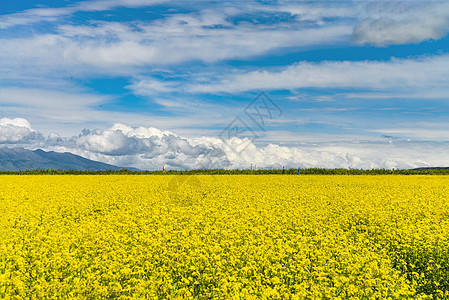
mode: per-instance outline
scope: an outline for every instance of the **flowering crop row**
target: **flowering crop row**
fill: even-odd
[[[241,175],[155,176],[112,175],[70,176],[10,176],[0,176],[0,298],[15,299],[286,299],[447,299],[449,295],[449,176],[339,176]]]

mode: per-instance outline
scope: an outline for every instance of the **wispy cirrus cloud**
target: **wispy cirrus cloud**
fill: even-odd
[[[351,2],[339,1],[318,1],[310,5],[310,3],[297,1],[276,1],[277,5],[271,6],[265,6],[259,5],[254,8],[257,9],[279,13],[287,13],[299,22],[306,22],[310,24],[316,24],[318,25],[331,22],[329,20],[356,20],[359,16],[358,11]]]
[[[0,46],[0,60],[5,62],[18,55],[22,57],[21,61],[38,63],[42,62],[50,66],[64,66],[72,68],[77,65],[79,69],[99,71],[103,70],[121,72],[116,69],[128,68],[129,73],[134,72],[136,67],[161,66],[196,61],[210,63],[230,59],[241,59],[261,55],[280,48],[299,47],[303,48],[324,43],[330,44],[347,40],[351,33],[352,26],[343,22],[310,26],[294,19],[282,19],[272,24],[250,22],[245,19],[239,21],[233,20],[250,13],[243,8],[220,8],[216,7],[189,13],[172,14],[164,18],[146,21],[122,22],[91,21],[91,25],[55,24],[56,33],[37,34],[30,37],[13,39],[4,39]],[[84,4],[69,8],[61,8],[61,14],[74,9],[104,9],[125,1],[88,1]],[[51,18],[59,15],[58,11],[36,9],[40,15]],[[135,5],[142,3],[153,3],[148,1],[136,1]]]
[[[135,7],[150,6],[169,1],[167,0],[92,0],[90,1],[80,1],[73,5],[54,8],[37,8],[29,9],[19,13],[3,15],[0,15],[0,28],[5,29],[15,26],[22,25],[28,25],[39,22],[53,22],[57,21],[62,17],[71,15],[77,12],[88,12],[105,11],[120,7],[129,7],[133,8]]]
[[[66,49],[65,53],[67,58],[98,67],[155,65],[171,65],[191,61],[201,61],[209,63],[229,59],[241,59],[263,54],[274,49],[286,47],[308,47],[312,45],[320,44],[324,41],[330,43],[341,41],[349,36],[352,29],[349,25],[327,26],[316,28],[305,28],[298,30],[294,24],[286,23],[284,27],[249,24],[233,24],[226,20],[222,13],[211,11],[204,11],[194,14],[181,14],[147,24],[139,23],[128,26],[123,24],[101,23],[96,27],[85,27],[81,28],[65,26],[61,28],[61,36],[73,36],[72,45]],[[95,38],[95,42],[86,38]],[[105,41],[99,44],[98,40]]]
[[[447,87],[449,83],[449,55],[436,55],[428,57],[421,57],[414,59],[392,59],[388,61],[324,61],[316,63],[312,62],[301,62],[272,71],[261,71],[245,72],[223,76],[221,80],[216,83],[192,85],[191,92],[221,92],[263,90],[283,90],[313,87],[318,88],[347,88],[382,89],[396,89]]]

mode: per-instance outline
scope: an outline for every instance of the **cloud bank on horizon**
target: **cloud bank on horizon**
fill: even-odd
[[[85,129],[77,135],[69,138],[53,133],[46,137],[32,128],[28,121],[20,118],[13,119],[1,118],[0,123],[0,133],[2,137],[0,144],[42,149],[60,152],[70,152],[91,159],[121,166],[135,167],[145,170],[159,169],[163,164],[168,169],[180,170],[206,168],[221,168],[232,169],[255,168],[259,169],[291,167],[309,168],[313,167],[330,168],[354,168],[361,169],[384,168],[404,168],[427,167],[443,162],[449,163],[449,155],[443,153],[448,143],[430,143],[380,141],[360,142],[325,142],[304,144],[300,147],[287,147],[274,144],[258,147],[246,137],[233,137],[229,139],[210,137],[187,138],[168,131],[164,131],[151,127],[143,127],[133,128],[123,124],[114,124],[111,128],[91,130]],[[238,148],[243,142],[244,148]],[[416,152],[421,154],[416,158]]]
[[[214,168],[283,167],[406,168],[449,165],[449,153],[446,149],[449,142],[449,108],[447,97],[449,90],[449,3],[438,1],[225,1],[220,2],[151,0],[100,0],[66,1],[56,5],[53,0],[0,3],[0,145],[67,151],[104,162],[147,169],[158,169],[163,165],[177,169],[205,167]],[[245,109],[263,91],[283,114],[273,118],[270,110],[254,106],[256,114],[247,114]],[[246,130],[230,137],[235,121],[244,121],[238,126]]]

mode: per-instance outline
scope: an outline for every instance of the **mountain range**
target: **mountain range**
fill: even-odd
[[[51,151],[48,152],[40,149],[36,150],[29,150],[22,148],[12,148],[4,147],[0,149],[0,171],[38,170],[69,170],[92,171],[101,171],[108,170],[117,171],[124,168],[96,161],[90,160],[68,152],[62,153]],[[132,171],[136,171],[139,169],[131,168],[125,168]]]

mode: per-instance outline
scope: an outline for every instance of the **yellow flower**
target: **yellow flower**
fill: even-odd
[[[53,176],[0,176],[0,298],[35,299],[102,299],[107,298],[132,299],[421,299],[449,297],[444,289],[449,283],[443,271],[448,269],[449,227],[447,197],[449,190],[449,178],[442,176],[269,176],[244,175],[195,176],[171,191],[173,175],[157,176],[128,175],[92,176]]]

